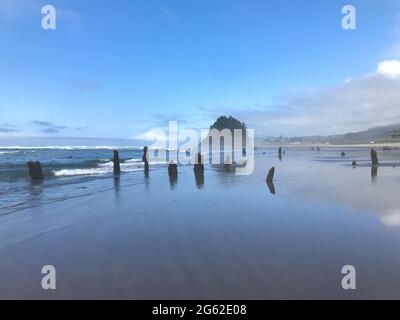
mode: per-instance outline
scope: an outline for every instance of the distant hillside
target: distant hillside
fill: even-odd
[[[275,138],[267,138],[263,139],[263,143],[306,143],[325,144],[327,143],[335,145],[344,144],[367,144],[372,142],[377,143],[381,143],[400,142],[400,124],[387,126],[377,127],[369,129],[365,131],[357,132],[346,133],[341,135],[319,136],[304,136],[287,138],[283,137]]]

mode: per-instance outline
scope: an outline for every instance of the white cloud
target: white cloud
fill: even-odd
[[[160,148],[165,147],[165,143],[169,142],[172,139],[177,139],[177,141],[182,143],[187,142],[189,138],[193,138],[200,137],[201,133],[201,130],[192,128],[183,128],[177,131],[175,136],[173,132],[169,132],[168,128],[165,130],[158,128],[154,128],[142,134],[138,135],[132,137],[132,139],[136,139],[143,140],[150,142],[156,142]],[[209,130],[206,127],[205,130]]]
[[[389,78],[394,79],[400,79],[400,61],[398,60],[384,60],[378,64],[377,73]]]
[[[134,139],[138,139],[147,141],[151,142],[152,141],[166,141],[167,138],[166,135],[165,131],[160,129],[152,129],[144,133],[133,137]]]
[[[350,77],[346,79],[344,83],[347,84],[351,83],[354,79],[351,77]]]
[[[255,129],[258,136],[274,136],[325,135],[361,131],[374,127],[400,123],[400,82],[397,77],[400,73],[400,61],[393,60],[389,64],[383,61],[378,64],[377,71],[360,77],[350,79],[338,85],[286,93],[276,99],[276,103],[240,111],[227,108],[219,108],[218,113],[231,114],[247,124],[249,128]]]

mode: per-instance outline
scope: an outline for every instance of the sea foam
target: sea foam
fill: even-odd
[[[100,175],[109,174],[113,172],[113,164],[112,160],[107,162],[97,164],[97,167],[91,168],[79,168],[69,169],[53,170],[54,176],[59,177],[73,176],[92,175]],[[142,171],[144,166],[144,165],[141,159],[130,159],[125,161],[120,164],[121,170],[123,172],[127,172]],[[159,161],[148,162],[151,165],[157,165],[164,164],[167,162]]]

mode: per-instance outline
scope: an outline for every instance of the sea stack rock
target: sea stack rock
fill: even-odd
[[[29,161],[31,162],[28,162],[29,173],[32,180],[43,180],[44,178],[43,172],[42,171],[42,167],[40,162],[35,162]]]
[[[379,164],[379,162],[376,150],[375,149],[371,149],[371,156],[372,166],[377,167]]]
[[[266,180],[268,184],[269,183],[272,183],[273,181],[274,176],[275,172],[275,168],[273,167],[272,167],[269,172]]]
[[[114,167],[114,174],[120,174],[121,172],[120,165],[120,161],[119,154],[117,150],[114,150],[114,155],[113,159]]]

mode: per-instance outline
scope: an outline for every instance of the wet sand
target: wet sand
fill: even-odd
[[[310,151],[288,150],[281,162],[274,152],[257,153],[255,172],[250,176],[236,176],[218,167],[207,166],[203,184],[195,179],[192,167],[180,167],[177,181],[170,183],[166,167],[150,171],[149,179],[141,172],[125,173],[118,180],[111,177],[96,180],[80,187],[90,188],[95,184],[102,185],[98,192],[51,203],[40,204],[40,190],[32,195],[35,206],[0,217],[0,298],[79,299],[99,298],[124,299],[279,299],[292,298],[309,299],[400,298],[400,208],[398,197],[400,182],[400,167],[383,166],[379,168],[377,177],[371,177],[371,169],[368,165],[368,150],[357,149],[346,152],[346,158],[341,157],[339,151]],[[57,271],[57,290],[49,292],[41,289],[41,267],[49,264],[55,266]],[[357,291],[343,291],[341,287],[341,267],[350,264],[357,268]],[[267,172],[274,165],[276,169],[274,185],[276,194],[272,194],[265,181]],[[400,158],[395,152],[387,156],[380,154],[388,164],[400,162]],[[361,165],[353,169],[350,162],[355,158]]]

